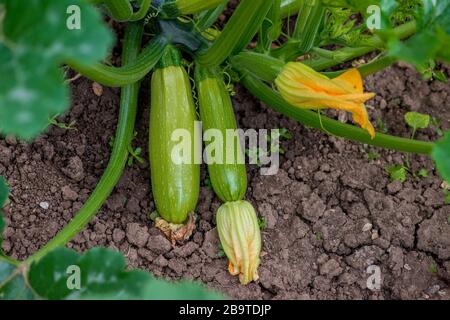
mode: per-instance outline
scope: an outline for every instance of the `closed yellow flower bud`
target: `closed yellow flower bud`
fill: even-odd
[[[331,108],[351,112],[353,116],[353,120],[369,133],[372,139],[375,137],[375,131],[369,120],[368,114],[364,104],[368,100],[372,99],[375,95],[374,93],[364,93],[363,88],[363,83],[361,75],[357,69],[352,69],[333,79],[330,79],[304,64],[297,62],[290,62],[285,65],[282,71],[275,81],[277,87],[282,97],[291,104],[299,108],[308,109],[314,109]]]
[[[217,228],[223,249],[229,260],[229,272],[233,275],[239,275],[240,282],[245,285],[259,278],[257,270],[260,263],[261,241],[261,236],[256,213],[252,205],[246,201],[238,201],[234,202],[228,202],[222,205],[218,210],[216,218],[217,224]]]

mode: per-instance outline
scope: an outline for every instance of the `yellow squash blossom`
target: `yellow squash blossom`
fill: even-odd
[[[375,95],[374,93],[364,93],[363,88],[363,83],[361,75],[357,69],[352,69],[333,79],[330,79],[304,64],[297,62],[292,62],[286,64],[281,72],[275,81],[277,88],[284,99],[291,104],[297,107],[307,109],[314,109],[331,108],[351,112],[353,116],[353,120],[363,128],[368,131],[372,139],[375,137],[375,131],[369,120],[367,111],[364,104],[368,100],[372,99]]]
[[[224,204],[218,209],[216,217],[217,228],[223,249],[229,260],[229,272],[233,275],[239,275],[240,282],[245,285],[252,281],[258,280],[258,274],[257,270],[260,263],[261,243],[261,235],[256,213],[252,205],[246,201],[237,201],[235,202],[228,202]]]

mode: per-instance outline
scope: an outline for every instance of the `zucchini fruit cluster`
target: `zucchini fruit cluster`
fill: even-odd
[[[193,229],[193,215],[199,197],[200,175],[200,167],[195,158],[197,153],[195,128],[197,119],[196,109],[192,96],[192,90],[188,74],[182,65],[180,52],[173,46],[168,45],[152,76],[151,85],[150,136],[150,162],[152,190],[159,217],[156,224],[173,242],[182,241],[189,237]],[[237,126],[233,111],[231,98],[222,78],[222,70],[218,67],[208,68],[197,64],[195,74],[195,79],[198,95],[200,119],[204,130],[216,130],[226,139],[232,135],[234,142],[223,143],[223,150],[215,150],[222,153],[223,159],[218,164],[207,158],[208,169],[213,189],[217,195],[225,204],[219,208],[217,215],[217,227],[223,248],[230,261],[229,270],[234,275],[239,275],[242,284],[246,284],[258,278],[257,270],[260,261],[261,239],[256,213],[251,204],[243,200],[247,187],[247,178],[243,152],[237,133]],[[183,150],[189,155],[177,153],[178,141],[174,135],[178,131],[190,133],[182,139],[190,139]]]

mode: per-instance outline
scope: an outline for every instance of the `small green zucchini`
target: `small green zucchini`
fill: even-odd
[[[155,71],[152,76],[151,85],[150,136],[150,160],[152,191],[158,213],[166,221],[173,224],[181,224],[185,222],[188,216],[195,208],[198,200],[200,180],[200,165],[195,163],[195,147],[194,140],[196,116],[196,111],[192,95],[192,90],[188,76],[181,64],[181,57],[179,52],[175,47],[168,45]],[[173,135],[178,129],[190,134],[190,161],[179,161],[178,154],[174,151],[181,143],[173,140]]]
[[[242,200],[245,195],[247,187],[247,180],[245,163],[239,139],[231,134],[227,134],[227,130],[231,133],[237,129],[231,99],[223,81],[220,71],[216,68],[207,68],[197,65],[195,77],[198,90],[200,113],[203,128],[205,131],[213,129],[220,133],[223,138],[222,149],[222,159],[221,163],[211,163],[211,159],[208,159],[208,169],[212,185],[215,192],[221,200],[225,202]],[[227,142],[229,142],[229,147],[231,141],[225,141],[231,137],[234,137],[232,148],[227,148]],[[233,155],[231,162],[227,162],[226,155]],[[210,141],[206,143],[206,150],[210,143],[217,143]]]

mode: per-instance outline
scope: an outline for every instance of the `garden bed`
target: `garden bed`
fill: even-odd
[[[412,156],[411,167],[416,171],[425,168],[429,177],[409,177],[405,183],[391,182],[385,168],[390,165],[403,163],[406,159],[404,154],[376,149],[323,134],[277,114],[253,98],[241,87],[236,88],[237,93],[233,100],[239,127],[261,129],[287,128],[294,138],[282,142],[285,153],[281,158],[280,170],[276,176],[261,176],[257,166],[248,166],[249,189],[246,198],[254,204],[259,215],[268,223],[263,233],[263,255],[259,281],[246,286],[240,285],[238,279],[228,274],[226,259],[221,253],[213,215],[221,203],[208,186],[206,168],[202,166],[202,188],[197,210],[197,229],[185,245],[173,247],[152,224],[149,214],[155,210],[150,187],[147,149],[149,108],[149,82],[147,78],[143,85],[136,129],[138,133],[133,146],[142,148],[145,164],[134,162],[125,172],[114,192],[92,222],[68,246],[80,252],[98,245],[113,248],[124,253],[131,268],[142,268],[167,279],[194,279],[220,291],[232,298],[245,299],[450,299],[450,206],[444,204],[443,182],[434,170],[432,161],[426,157]],[[0,141],[0,175],[4,175],[11,186],[10,204],[5,208],[6,226],[3,247],[5,253],[16,259],[25,259],[52,238],[76,213],[94,188],[109,159],[118,111],[120,90],[107,88],[95,94],[90,80],[80,78],[72,83],[72,106],[70,112],[58,121],[74,124],[72,130],[53,126],[33,143],[24,144],[11,137]],[[366,88],[378,94],[369,111],[372,119],[379,119],[390,133],[406,137],[411,134],[402,117],[408,111],[423,112],[443,120],[439,125],[444,131],[450,129],[450,85],[435,81],[426,83],[412,68],[405,65],[396,65],[367,79]],[[380,291],[367,290],[367,267],[371,265],[381,266],[382,286]],[[418,139],[434,141],[438,138],[438,130],[434,126],[418,132]]]

